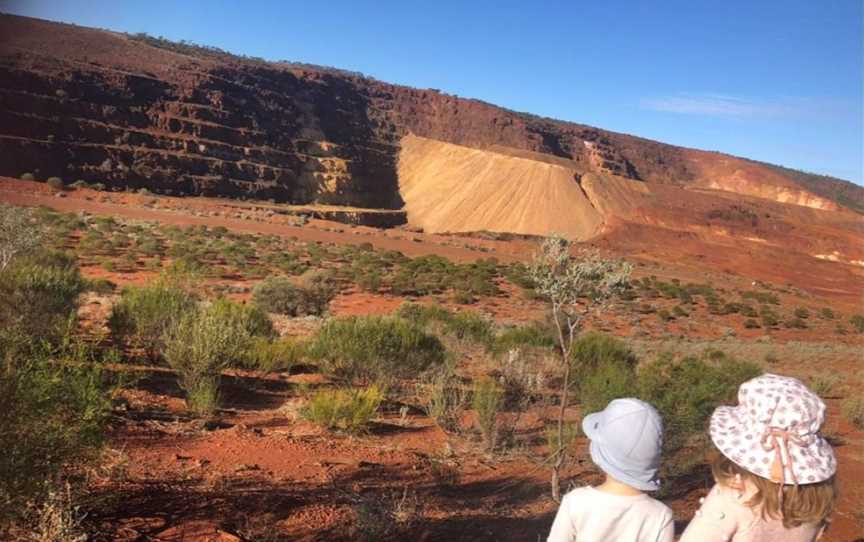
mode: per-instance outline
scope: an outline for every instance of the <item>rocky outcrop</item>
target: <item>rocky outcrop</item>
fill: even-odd
[[[124,188],[146,187],[157,192],[269,199],[300,204],[319,203],[390,209],[402,208],[397,165],[402,139],[410,135],[483,150],[506,148],[510,154],[528,153],[542,161],[564,161],[575,173],[609,174],[646,183],[686,186],[704,181],[705,158],[751,164],[758,183],[764,166],[714,153],[704,153],[697,159],[685,149],[586,126],[541,118],[438,92],[393,85],[338,70],[240,58],[214,50],[38,20],[0,15],[0,175],[17,176],[28,171],[40,178],[56,175],[70,181],[81,179]],[[804,189],[777,173],[765,179],[785,178],[779,185]]]

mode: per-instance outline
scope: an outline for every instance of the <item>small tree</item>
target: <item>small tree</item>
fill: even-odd
[[[32,221],[30,212],[22,208],[5,205],[0,205],[0,271],[6,268],[15,257],[32,251],[39,247],[42,241],[42,230]]]
[[[571,243],[562,237],[553,236],[546,239],[529,268],[529,275],[536,286],[535,290],[550,303],[563,375],[562,385],[558,393],[560,402],[556,427],[558,443],[565,443],[565,417],[572,380],[571,351],[586,316],[603,312],[614,295],[625,287],[632,268],[628,263],[603,259],[596,251],[586,251],[579,258],[573,259],[570,253]],[[552,495],[556,502],[560,500],[560,472],[566,461],[566,451],[560,444],[558,449],[552,451]]]

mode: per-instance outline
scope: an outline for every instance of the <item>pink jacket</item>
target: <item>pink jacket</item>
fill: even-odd
[[[749,495],[739,499],[736,491],[721,484],[715,484],[681,537],[679,542],[746,542],[769,541],[798,542],[812,542],[820,538],[823,530],[822,525],[804,525],[791,529],[785,529],[781,519],[763,519],[757,510],[752,509],[746,505]]]

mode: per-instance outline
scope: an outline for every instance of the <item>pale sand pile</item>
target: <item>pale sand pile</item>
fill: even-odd
[[[560,165],[408,135],[402,140],[399,158],[399,173],[400,193],[404,201],[409,223],[418,226],[431,233],[485,231],[540,235],[559,233],[573,239],[582,240],[598,235],[603,225],[603,216],[591,203],[577,181],[575,170]]]

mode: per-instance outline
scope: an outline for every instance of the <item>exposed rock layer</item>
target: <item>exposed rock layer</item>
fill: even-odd
[[[409,134],[482,150],[506,149],[511,156],[523,153],[537,162],[562,163],[576,175],[592,173],[660,184],[717,188],[823,208],[835,205],[824,196],[815,196],[793,178],[767,166],[724,155],[694,151],[581,125],[539,118],[434,91],[402,87],[335,70],[244,59],[217,52],[135,38],[121,34],[13,16],[0,16],[0,174],[16,176],[29,171],[41,178],[56,175],[70,181],[80,179],[131,188],[144,187],[157,191],[271,199],[296,203],[324,203],[395,209],[402,208],[397,165],[402,139]],[[864,189],[844,187],[846,201],[864,201]]]

